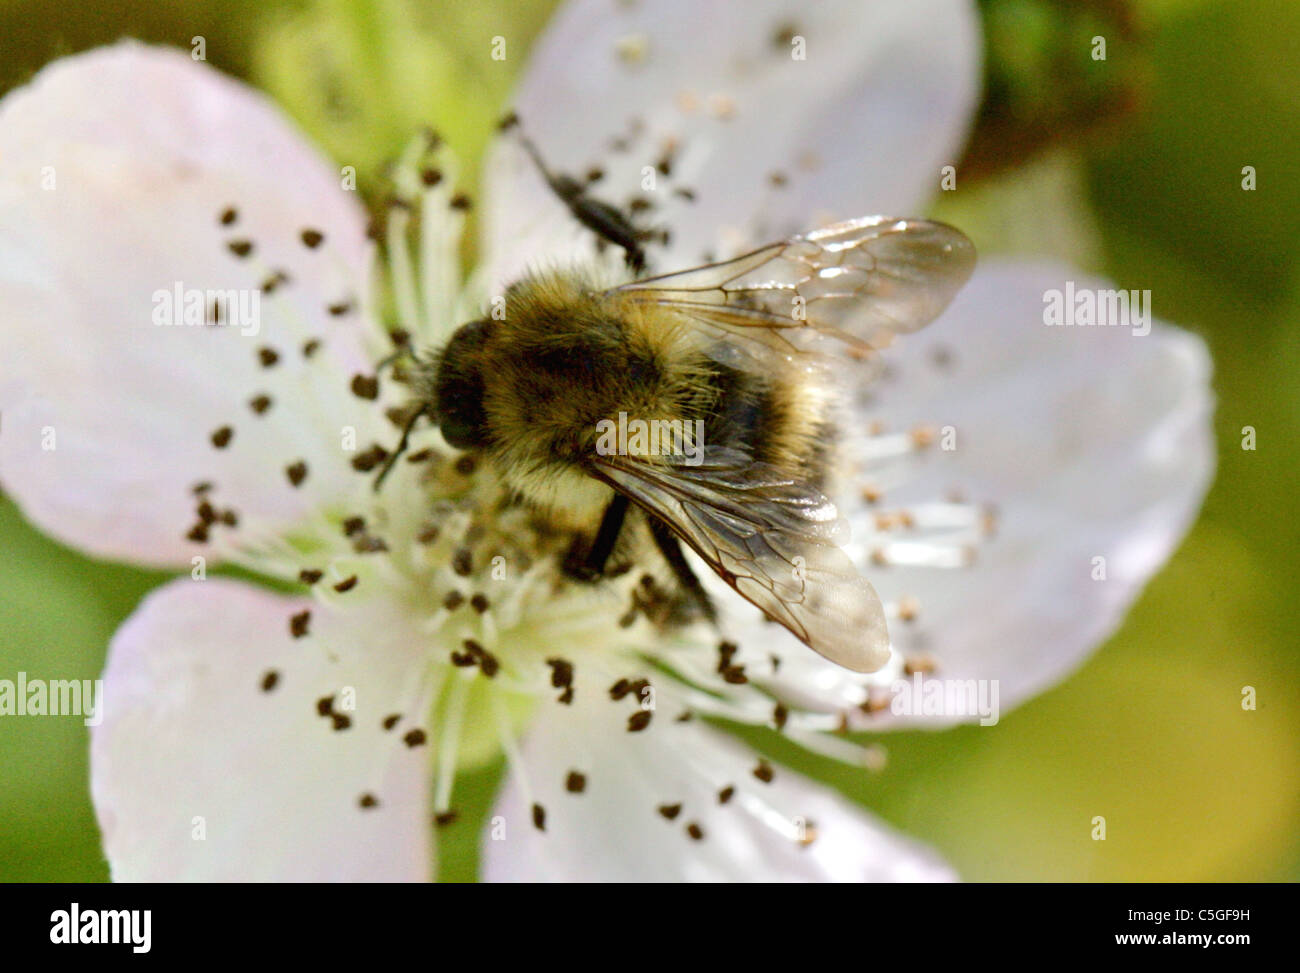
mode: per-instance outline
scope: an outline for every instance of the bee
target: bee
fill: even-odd
[[[688,548],[733,589],[824,657],[853,671],[875,671],[888,657],[889,643],[881,600],[842,547],[848,527],[824,493],[835,454],[836,373],[846,373],[850,384],[869,380],[877,351],[895,334],[916,330],[937,317],[974,270],[974,245],[958,230],[937,222],[872,216],[842,222],[763,246],[733,259],[604,288],[580,273],[536,273],[507,289],[505,319],[482,318],[462,325],[441,350],[415,359],[415,412],[375,487],[405,447],[411,428],[422,415],[437,425],[447,443],[486,462],[510,492],[547,517],[578,526],[580,540],[563,564],[567,575],[588,581],[605,577],[613,554],[629,531],[651,541],[684,594],[710,620],[716,612],[683,549]],[[703,434],[656,450],[632,440],[609,449],[610,423],[678,423]]]

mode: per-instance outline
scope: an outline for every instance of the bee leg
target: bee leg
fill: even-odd
[[[682,589],[695,601],[706,619],[711,622],[716,622],[717,618],[716,609],[696,574],[685,557],[679,540],[661,520],[652,516],[646,516],[651,533],[657,547],[667,562]]]
[[[571,550],[564,567],[566,573],[579,580],[590,581],[602,576],[609,558],[613,551],[624,522],[629,505],[628,498],[617,493],[606,508],[596,535],[591,546],[580,559],[578,549]]]
[[[410,435],[416,423],[426,412],[425,408],[420,408],[412,414],[404,426],[400,440],[396,448],[388,458],[377,476],[373,485],[374,492],[378,492],[383,482],[397,462],[407,449]]]

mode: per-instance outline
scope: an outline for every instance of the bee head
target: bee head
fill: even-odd
[[[478,320],[464,325],[456,331],[442,352],[437,365],[430,397],[436,414],[436,420],[446,441],[457,449],[474,449],[488,446],[489,438],[483,401],[484,391],[482,356],[490,328],[490,321]]]

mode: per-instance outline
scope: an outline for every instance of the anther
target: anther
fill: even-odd
[[[379,383],[377,377],[357,374],[351,379],[350,388],[353,394],[359,398],[373,401],[378,397],[379,389]]]
[[[912,622],[917,618],[920,608],[920,602],[915,596],[907,595],[900,599],[898,605],[898,615],[901,620],[905,622]]]
[[[467,577],[472,573],[472,552],[467,548],[462,547],[455,552],[452,559],[452,569],[458,576]]]
[[[778,731],[783,730],[788,719],[789,712],[787,707],[783,703],[778,703],[774,705],[773,714],[773,722],[775,727]]]
[[[734,685],[742,685],[747,683],[748,679],[744,672],[744,666],[728,666],[720,672],[725,682]]]
[[[351,461],[351,466],[359,472],[370,472],[386,460],[389,454],[387,449],[375,442],[370,448],[354,457]]]
[[[386,552],[390,549],[387,544],[382,538],[364,534],[353,540],[353,550],[357,553],[361,554]]]
[[[917,674],[928,675],[936,671],[937,667],[936,663],[932,658],[925,656],[913,656],[904,660],[904,673],[909,676]]]
[[[573,663],[558,657],[546,658],[546,664],[551,667],[551,687],[563,689],[572,686],[574,671]]]

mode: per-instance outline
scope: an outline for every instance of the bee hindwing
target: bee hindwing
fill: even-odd
[[[698,466],[652,462],[633,456],[598,456],[593,473],[662,522],[738,592],[824,657],[853,671],[870,672],[880,668],[890,655],[884,614],[878,596],[837,543],[848,531],[832,503],[815,489],[751,458],[739,450],[709,447]]]

